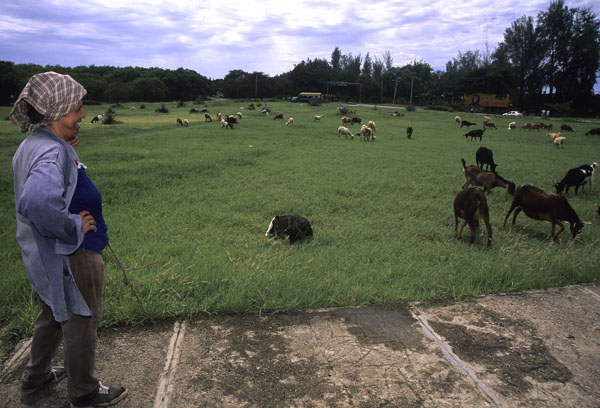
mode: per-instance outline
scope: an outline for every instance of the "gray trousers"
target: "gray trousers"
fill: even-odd
[[[63,342],[64,362],[68,380],[68,394],[72,402],[78,402],[93,396],[98,392],[99,380],[95,375],[96,344],[97,330],[102,317],[103,304],[102,300],[105,276],[105,266],[101,255],[95,252],[84,249],[80,249],[69,257],[71,269],[76,283],[92,313],[92,317],[85,317],[69,313],[69,319],[61,324],[55,322],[51,309],[40,300],[42,309],[35,322],[31,349],[31,355],[23,376],[23,381],[33,385],[44,383],[49,377],[52,359],[62,339]]]

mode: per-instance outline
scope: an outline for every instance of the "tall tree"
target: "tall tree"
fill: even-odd
[[[340,70],[341,68],[341,57],[342,55],[340,49],[336,46],[334,50],[331,55],[331,68],[335,71]]]
[[[559,90],[557,88],[560,82],[568,64],[568,54],[571,26],[573,18],[572,13],[562,0],[556,0],[551,3],[547,11],[538,13],[538,27],[543,43],[543,47],[546,51],[545,72],[547,85],[549,89],[549,94],[552,95]]]
[[[362,75],[365,77],[370,78],[372,74],[373,67],[369,52],[367,52],[363,62]]]
[[[525,106],[527,97],[541,93],[542,82],[539,80],[542,76],[541,68],[544,55],[542,45],[539,36],[539,30],[535,29],[532,17],[523,16],[512,23],[510,27],[505,30],[504,37],[504,41],[500,43],[498,48],[494,54],[496,60],[501,65],[505,60],[512,68],[512,73],[516,82],[516,88],[514,98],[517,102],[517,106],[521,108]]]

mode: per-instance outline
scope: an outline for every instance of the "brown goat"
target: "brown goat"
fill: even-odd
[[[484,187],[484,192],[488,192],[495,187],[504,187],[507,193],[513,195],[515,188],[515,184],[511,181],[507,181],[494,171],[486,171],[473,165],[467,166],[465,160],[461,159],[466,180],[462,187],[463,190],[471,184]]]
[[[578,216],[565,197],[542,189],[536,186],[529,184],[523,184],[516,189],[513,200],[504,220],[504,226],[513,209],[514,211],[512,222],[513,226],[517,216],[521,210],[529,217],[536,220],[544,221],[548,221],[552,223],[552,240],[556,241],[557,237],[565,228],[562,221],[566,221],[570,223],[570,227],[574,240],[581,231],[585,224],[590,224],[589,222],[581,221]],[[555,234],[555,229],[556,225],[560,225],[560,231]]]
[[[473,243],[478,229],[482,222],[485,222],[488,237],[486,246],[491,247],[492,243],[492,228],[489,221],[489,211],[486,198],[483,192],[479,188],[471,187],[458,192],[454,201],[455,232],[457,232],[459,218],[464,219],[460,229],[456,236],[456,240],[461,237],[465,225],[468,223],[471,231],[470,243]]]

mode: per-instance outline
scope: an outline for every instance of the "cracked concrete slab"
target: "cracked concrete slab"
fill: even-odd
[[[141,328],[128,327],[104,329],[99,334],[97,371],[104,383],[128,386],[130,394],[119,407],[343,407],[556,407],[599,406],[600,397],[600,285],[580,285],[563,288],[506,295],[483,296],[464,302],[417,303],[319,310],[299,313],[271,315],[220,316],[183,322],[165,322]],[[19,376],[24,364],[23,360],[1,378],[0,400],[7,402],[7,407],[69,407],[65,382],[24,400],[19,393]]]

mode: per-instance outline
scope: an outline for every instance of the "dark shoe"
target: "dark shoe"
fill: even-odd
[[[49,377],[46,381],[41,384],[34,385],[26,382],[21,383],[21,390],[23,394],[29,394],[37,391],[47,386],[52,384],[56,384],[63,380],[66,376],[66,371],[64,367],[53,367],[49,373]]]
[[[71,407],[81,408],[90,407],[88,408],[97,407],[105,407],[113,405],[117,403],[126,397],[128,392],[126,388],[122,387],[115,388],[113,387],[105,387],[100,381],[99,385],[98,394],[92,398],[86,401],[77,403],[71,403]]]

